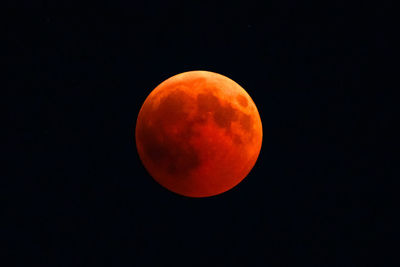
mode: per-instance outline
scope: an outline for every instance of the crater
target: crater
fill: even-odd
[[[217,109],[220,105],[218,98],[213,95],[214,94],[208,93],[210,94],[199,94],[197,98],[197,102],[198,108],[199,113],[210,112],[212,112]]]
[[[247,131],[250,131],[252,126],[252,117],[250,115],[243,113],[242,113],[240,117],[239,122],[243,129]]]
[[[158,166],[162,170],[171,175],[181,176],[185,176],[193,169],[194,169],[200,165],[200,160],[197,153],[186,141],[179,137],[175,138],[165,138],[166,136],[162,128],[156,126],[158,125],[151,126],[147,123],[143,123],[142,127],[138,128],[138,140],[143,147],[144,153],[148,156],[147,158],[152,161],[154,165]]]
[[[199,94],[197,98],[198,112],[200,113],[198,114],[211,113],[215,122],[220,128],[225,128],[230,131],[231,122],[238,119],[238,110],[234,108],[228,103],[222,104],[220,100],[215,96],[211,93],[206,94]]]
[[[216,109],[214,115],[213,114],[214,119],[218,126],[219,126],[223,128],[230,128],[231,124],[232,121],[237,120],[237,110],[231,107],[233,106],[229,105],[226,105],[228,106],[221,106]]]
[[[188,95],[181,90],[176,90],[160,99],[159,105],[155,106],[150,104],[143,111],[142,119],[138,128],[137,137],[143,148],[144,152],[152,162],[162,170],[169,174],[178,176],[185,175],[191,170],[200,165],[200,161],[196,151],[190,145],[189,141],[193,134],[192,125],[189,127],[184,127],[189,120],[189,114],[192,101]],[[176,135],[171,135],[167,129],[177,127]]]
[[[188,104],[189,97],[184,91],[180,90],[176,90],[160,99],[160,103],[152,115],[155,116],[156,120],[163,124],[170,124],[179,121],[185,120],[188,116],[189,111]]]
[[[233,142],[238,145],[244,144],[243,143],[242,138],[237,134],[233,134]]]
[[[248,103],[248,101],[245,96],[239,94],[236,98],[240,105],[244,107],[247,107]]]

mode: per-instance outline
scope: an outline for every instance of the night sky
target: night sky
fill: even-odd
[[[1,239],[7,243],[6,253],[13,258],[13,266],[278,266],[390,266],[381,263],[389,258],[377,255],[376,247],[388,232],[392,224],[384,222],[386,205],[379,203],[393,189],[388,169],[395,168],[386,153],[391,150],[386,133],[394,121],[393,109],[395,98],[385,92],[383,61],[389,55],[387,43],[388,29],[378,25],[392,7],[379,2],[369,6],[361,1],[311,2],[283,0],[263,3],[212,3],[187,1],[180,3],[157,2],[113,1],[108,4],[80,5],[54,8],[39,4],[26,3],[24,8],[7,10],[7,33],[1,38],[6,41],[7,87],[7,113],[6,165],[14,171],[1,177],[2,202],[6,204],[2,212],[7,226],[2,227]],[[147,95],[161,82],[173,75],[189,70],[207,70],[222,74],[241,84],[256,103],[263,125],[263,144],[257,163],[249,175],[236,188],[217,196],[200,199],[187,198],[170,192],[157,184],[145,170],[136,151],[134,131],[138,112]]]

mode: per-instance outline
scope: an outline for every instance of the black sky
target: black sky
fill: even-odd
[[[386,155],[391,150],[385,134],[395,119],[391,112],[395,101],[385,90],[383,64],[388,54],[387,36],[391,33],[379,24],[392,6],[378,2],[370,6],[361,1],[326,2],[280,1],[262,3],[171,3],[114,1],[106,5],[101,4],[61,8],[29,3],[23,8],[8,10],[6,39],[7,91],[9,102],[6,147],[6,164],[13,169],[13,174],[2,177],[6,224],[3,229],[8,255],[13,257],[15,266],[344,266],[385,266],[373,245],[386,235],[390,225],[382,222],[384,209],[379,200],[388,197],[392,181],[387,170],[395,167]],[[135,120],[142,103],[153,88],[170,76],[189,70],[208,70],[228,76],[243,86],[255,101],[263,123],[264,137],[261,153],[254,169],[239,186],[221,195],[203,199],[193,199],[173,194],[160,186],[147,174],[138,157],[134,141]]]

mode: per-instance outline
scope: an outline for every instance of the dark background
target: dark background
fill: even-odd
[[[396,99],[387,90],[385,60],[389,57],[388,38],[392,33],[383,24],[392,5],[378,1],[369,5],[362,1],[331,2],[277,1],[261,3],[154,2],[114,1],[108,4],[54,6],[28,2],[18,9],[9,6],[6,19],[7,33],[2,37],[7,45],[5,60],[7,68],[7,114],[6,165],[14,171],[2,178],[3,218],[2,239],[7,245],[6,253],[14,259],[8,266],[389,266],[391,258],[378,252],[378,247],[388,241],[391,222],[384,219],[391,206],[381,204],[381,199],[388,199],[394,183],[388,172],[395,166],[386,153],[392,150],[386,133],[395,120],[392,111]],[[153,88],[170,76],[189,70],[208,70],[228,76],[243,86],[255,101],[263,123],[264,135],[262,150],[254,169],[240,185],[221,195],[200,200],[176,195],[159,186],[146,172],[137,155],[134,139],[135,122],[142,103]]]

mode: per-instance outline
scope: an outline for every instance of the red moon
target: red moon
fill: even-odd
[[[175,193],[189,197],[207,197],[220,194],[231,189],[243,180],[253,168],[260,152],[262,141],[262,123],[256,106],[251,98],[243,88],[231,79],[217,73],[205,71],[189,71],[171,77],[160,84],[149,95],[141,108],[137,119],[135,136],[138,153],[143,164],[152,177],[162,186]]]

